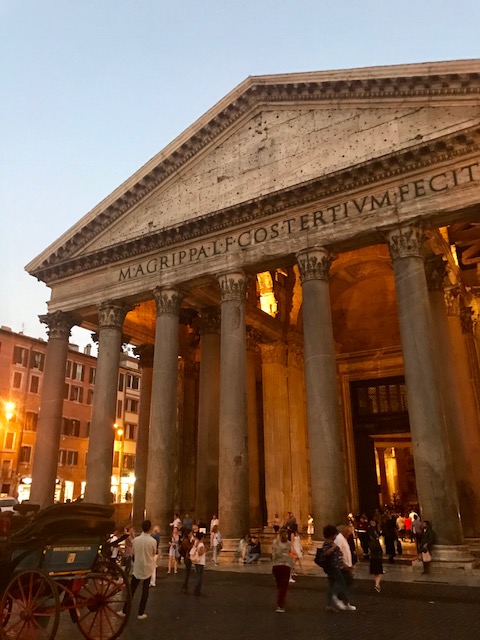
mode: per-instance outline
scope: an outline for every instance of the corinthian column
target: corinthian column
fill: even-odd
[[[122,330],[124,319],[131,307],[122,302],[109,301],[101,304],[98,310],[99,329],[98,334],[98,358],[92,409],[92,413],[87,460],[85,499],[89,502],[103,504],[111,504],[111,482],[114,442],[114,427],[116,416],[119,365],[122,340]]]
[[[220,313],[218,308],[207,308],[202,310],[200,327],[201,335],[201,352],[199,386],[197,469],[197,476],[196,515],[207,523],[213,514],[218,514],[219,437],[220,355]]]
[[[132,518],[134,526],[139,529],[145,517],[146,487],[148,459],[148,445],[152,388],[152,382],[154,347],[149,344],[144,344],[134,349],[135,355],[139,357],[139,362],[141,373],[141,385],[138,420],[135,455],[135,479],[133,501],[133,513]]]
[[[173,515],[176,489],[175,483],[177,468],[177,397],[179,316],[182,296],[176,288],[157,287],[154,291],[157,315],[153,371],[151,417],[148,458],[146,506],[148,518],[165,530]]]
[[[326,249],[319,247],[302,250],[297,255],[302,285],[302,304],[304,328],[304,358],[308,429],[311,466],[312,511],[317,523],[315,537],[319,539],[323,527],[327,524],[344,522],[347,513],[346,486],[343,455],[343,444],[341,432],[334,342],[329,290],[329,272],[332,256]]]
[[[257,401],[257,392],[256,363],[258,348],[259,335],[257,331],[251,327],[247,325],[247,371],[246,375],[247,379],[247,412],[248,434],[249,500],[249,506],[250,526],[254,528],[263,527],[261,501],[260,461],[259,440],[259,421]]]
[[[32,481],[30,499],[31,503],[40,504],[41,508],[53,504],[57,471],[59,446],[61,434],[63,405],[65,384],[65,374],[70,330],[78,321],[73,314],[58,312],[40,316],[40,320],[48,326],[48,340],[40,409],[32,473]]]
[[[398,227],[388,231],[386,235],[394,270],[408,403],[418,496],[423,517],[433,522],[439,545],[457,545],[463,542],[457,491],[447,439],[448,435],[443,414],[438,366],[436,357],[432,318],[423,258],[421,252],[423,241],[423,231],[414,225]]]
[[[219,442],[219,512],[221,528],[225,538],[240,538],[249,529],[248,448],[247,406],[246,399],[246,332],[245,319],[246,277],[242,271],[222,274],[218,276],[221,295],[221,346],[220,379]]]

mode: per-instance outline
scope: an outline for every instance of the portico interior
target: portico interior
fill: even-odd
[[[480,81],[478,60],[458,62],[249,78],[26,268],[53,288],[48,314],[69,314],[70,321],[99,333],[99,368],[110,376],[95,393],[92,426],[95,450],[90,446],[90,500],[105,501],[110,447],[108,424],[114,422],[110,400],[114,383],[115,351],[123,341],[142,349],[147,345],[155,348],[154,360],[141,366],[151,382],[144,384],[143,439],[137,443],[137,508],[164,522],[175,509],[206,519],[218,511],[230,538],[271,522],[275,513],[294,512],[301,523],[313,512],[319,526],[377,505],[418,499],[424,512],[453,516],[439,534],[444,545],[462,545],[464,535],[480,535],[480,517],[467,504],[480,506],[480,476],[472,457],[480,452],[480,394],[478,317],[480,282]],[[34,483],[44,497],[49,491],[40,469],[34,467]],[[55,419],[43,409],[44,424]]]

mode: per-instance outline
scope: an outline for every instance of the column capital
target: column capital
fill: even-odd
[[[276,342],[272,343],[262,343],[259,345],[261,350],[262,360],[262,364],[279,364],[286,365],[287,361],[287,348],[285,344],[281,342]]]
[[[122,330],[123,325],[126,314],[133,309],[133,306],[122,301],[113,301],[109,300],[101,303],[98,307],[98,315],[99,329],[112,328]]]
[[[248,279],[246,275],[242,270],[237,270],[239,271],[228,272],[217,275],[218,283],[219,281],[221,300],[222,302],[229,301],[234,301],[245,302],[246,298],[247,283]]]
[[[154,345],[146,343],[138,346],[133,349],[135,356],[139,358],[139,364],[141,368],[153,368],[154,349]]]
[[[257,351],[261,337],[260,332],[249,325],[247,325],[246,330],[246,345],[247,351]]]
[[[419,257],[423,259],[422,249],[424,241],[424,229],[418,224],[408,224],[396,226],[383,232],[384,237],[389,249],[392,261],[402,258],[413,257]]]
[[[453,316],[460,317],[460,287],[456,286],[446,289],[444,295],[447,313],[448,316]]]
[[[464,334],[473,334],[473,310],[470,306],[466,306],[462,303],[460,306],[460,316],[462,332]]]
[[[447,273],[447,265],[442,255],[437,255],[429,257],[425,261],[425,271],[427,282],[427,287],[430,292],[437,291],[443,291],[445,278]]]
[[[180,308],[183,297],[180,291],[174,287],[156,287],[153,291],[154,298],[155,300],[157,317],[163,315],[170,314],[179,316],[180,312]]]
[[[322,247],[314,247],[301,250],[296,255],[297,262],[299,267],[301,282],[303,283],[309,280],[323,280],[328,281],[330,268],[331,264],[335,257],[329,250]]]
[[[75,325],[79,324],[80,319],[75,313],[68,312],[57,311],[52,313],[48,313],[44,315],[40,315],[39,318],[41,322],[47,325],[47,332],[49,339],[68,339],[71,334],[71,328]]]
[[[220,311],[218,307],[206,307],[201,310],[200,331],[201,335],[220,334],[221,322]]]
[[[304,352],[303,348],[299,345],[290,343],[288,346],[288,364],[297,368],[303,369],[304,365]]]

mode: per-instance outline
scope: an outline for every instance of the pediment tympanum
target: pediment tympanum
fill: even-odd
[[[418,107],[413,105],[406,108],[380,108],[294,109],[279,108],[261,112],[197,160],[190,168],[140,203],[81,250],[94,251],[175,225],[284,189],[399,151],[418,144],[419,140],[429,141],[457,129],[461,130],[480,122],[480,111],[479,107],[455,108]]]
[[[241,84],[27,266],[29,272],[50,284],[63,278],[117,264],[182,245],[205,238],[212,234],[266,220],[277,212],[286,212],[321,200],[342,208],[353,193],[360,193],[358,200],[349,202],[354,213],[368,201],[371,211],[393,203],[395,191],[386,192],[394,180],[410,182],[409,190],[415,190],[415,172],[432,167],[427,181],[435,187],[426,196],[440,192],[448,181],[457,187],[457,174],[442,177],[442,168],[450,158],[466,158],[461,180],[466,184],[480,178],[467,165],[478,156],[480,133],[480,61],[453,62],[249,78]],[[364,223],[372,226],[374,219]]]

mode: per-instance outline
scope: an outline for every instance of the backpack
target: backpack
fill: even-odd
[[[181,542],[179,552],[181,557],[185,557],[188,556],[192,545],[187,535],[183,537]]]
[[[329,557],[325,555],[324,549],[321,547],[316,549],[316,554],[314,560],[315,564],[316,564],[320,567],[326,571],[327,568],[329,563]]]

